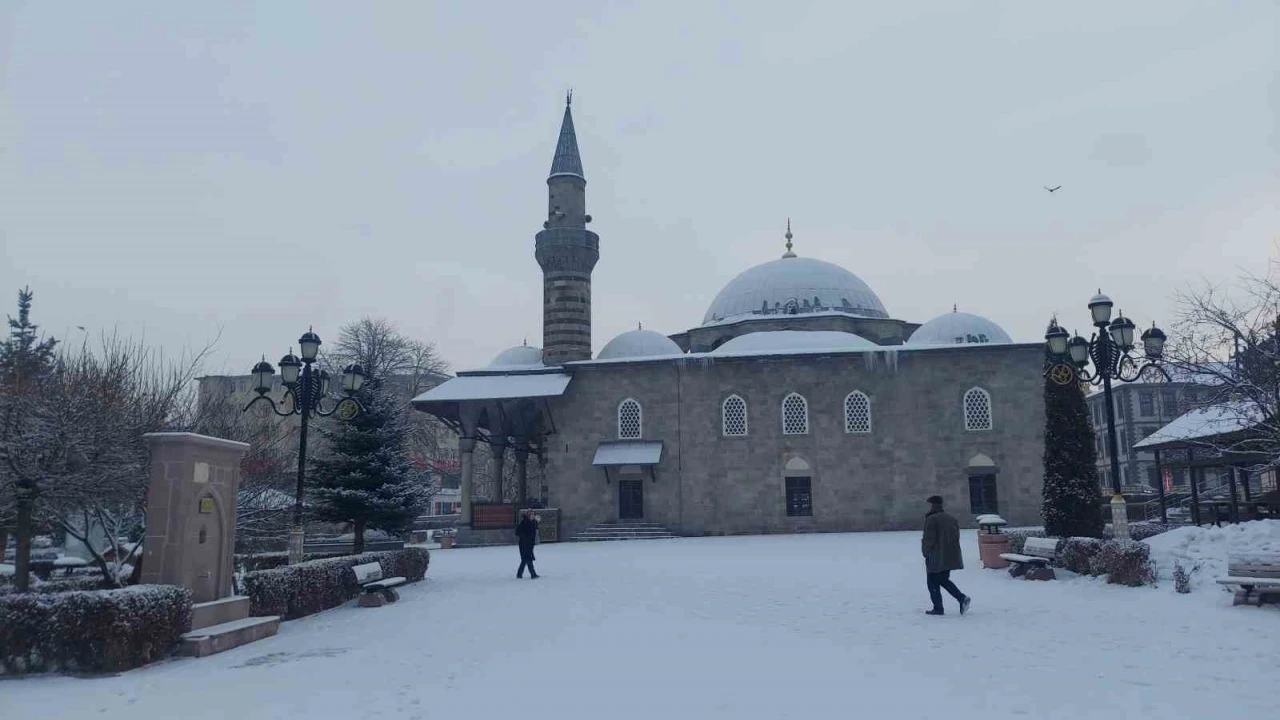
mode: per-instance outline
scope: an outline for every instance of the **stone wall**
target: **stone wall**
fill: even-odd
[[[968,464],[975,455],[984,454],[996,463],[999,510],[1013,525],[1038,524],[1042,478],[1043,418],[1041,344],[1004,346],[989,345],[836,355],[661,361],[576,366],[568,392],[550,405],[558,433],[550,438],[547,469],[551,505],[561,508],[561,536],[568,537],[592,524],[617,520],[619,472],[590,465],[599,442],[617,439],[616,411],[620,402],[631,396],[643,403],[643,439],[664,441],[664,455],[653,479],[643,474],[645,518],[687,535],[823,531],[918,529],[928,495],[941,494],[963,524],[971,526]],[[783,467],[794,456],[811,466],[813,516],[801,518],[786,516]],[[961,396],[975,385],[987,389],[992,396],[993,430],[977,432],[965,431]],[[845,434],[843,400],[855,388],[870,396],[873,432],[865,435]],[[809,434],[782,436],[781,400],[792,391],[805,395],[809,408]],[[720,404],[731,394],[739,394],[748,404],[748,436],[723,437]]]

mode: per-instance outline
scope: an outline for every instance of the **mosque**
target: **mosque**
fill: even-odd
[[[914,529],[921,525],[927,496],[941,494],[957,518],[972,527],[975,515],[997,511],[1012,524],[1038,524],[1043,474],[1042,341],[1015,343],[996,323],[954,308],[923,324],[894,319],[868,284],[841,266],[795,254],[788,222],[784,255],[741,272],[717,294],[697,327],[669,335],[642,328],[617,335],[592,357],[591,274],[600,256],[600,240],[586,211],[586,183],[570,107],[567,103],[549,177],[547,217],[535,239],[534,255],[543,272],[543,348],[520,346],[505,350],[485,368],[464,372],[414,399],[414,406],[439,418],[458,432],[463,526],[480,534],[484,507],[537,500],[559,510],[559,535],[567,538],[599,524],[651,522],[679,535],[702,535]],[[485,463],[491,477],[515,476],[515,497],[503,497],[502,483],[492,483],[484,502],[473,496],[476,463]],[[544,485],[529,492],[527,462],[538,461]]]

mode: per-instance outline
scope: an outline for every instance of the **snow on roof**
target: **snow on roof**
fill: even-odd
[[[733,338],[708,354],[712,356],[727,356],[765,354],[781,351],[790,352],[848,350],[887,349],[855,334],[837,331],[793,331],[785,330],[750,333]]]
[[[1013,342],[1010,336],[999,326],[985,317],[953,310],[930,320],[917,329],[908,340],[907,344],[963,344],[972,343],[979,344],[988,343],[1009,344]]]
[[[1255,404],[1232,402],[1192,410],[1175,419],[1146,438],[1133,445],[1134,449],[1143,449],[1172,443],[1196,440],[1247,430],[1262,422],[1262,412]]]
[[[649,330],[638,329],[619,334],[607,343],[596,356],[596,360],[601,360],[682,355],[683,351],[676,343],[663,334]]]
[[[563,394],[572,377],[562,373],[543,373],[539,374],[497,375],[466,375],[453,378],[411,400],[414,405],[442,402],[454,402],[470,400],[512,399],[557,396]]]
[[[786,257],[749,268],[734,278],[718,293],[705,314],[703,324],[710,324],[733,318],[749,317],[766,312],[781,313],[791,303],[801,310],[814,305],[830,311],[867,317],[887,318],[888,314],[880,300],[867,284],[851,272],[837,265],[813,258]]]
[[[607,441],[601,443],[598,447],[592,463],[594,466],[655,465],[660,462],[664,443],[660,441]]]

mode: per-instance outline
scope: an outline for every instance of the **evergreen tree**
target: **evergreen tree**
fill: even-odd
[[[1044,398],[1046,421],[1043,462],[1045,470],[1042,511],[1046,535],[1053,537],[1102,537],[1104,524],[1100,504],[1100,487],[1097,473],[1094,434],[1083,391],[1079,383],[1073,381],[1063,385],[1046,376],[1044,383]]]
[[[8,392],[21,392],[53,368],[56,340],[51,338],[40,340],[37,332],[38,326],[31,323],[30,316],[34,294],[28,287],[18,291],[18,316],[16,320],[11,316],[7,319],[10,330],[8,339],[0,344],[0,373]]]
[[[327,451],[314,464],[311,496],[315,513],[321,519],[352,524],[355,536],[355,553],[363,552],[365,530],[379,529],[394,533],[404,532],[418,514],[427,498],[426,484],[413,467],[407,445],[410,428],[402,403],[376,379],[370,379],[360,391],[359,398],[365,409],[351,420],[320,424],[319,430],[326,440]]]

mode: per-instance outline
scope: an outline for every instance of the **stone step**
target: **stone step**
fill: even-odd
[[[235,648],[276,634],[281,621],[280,616],[250,617],[195,630],[183,635],[180,650],[181,654],[193,657],[202,657]]]
[[[673,539],[678,537],[664,526],[658,523],[639,521],[632,522],[626,521],[611,523],[603,523],[591,526],[572,537],[569,541],[582,542],[636,540],[661,539]]]
[[[217,625],[244,619],[249,617],[250,607],[250,600],[248,596],[233,596],[208,602],[194,604],[192,610],[191,630],[199,630]]]
[[[656,535],[652,536],[589,536],[585,537],[581,536],[577,536],[571,539],[570,542],[600,542],[623,541],[653,540],[666,539],[676,539],[680,536],[672,535]]]

